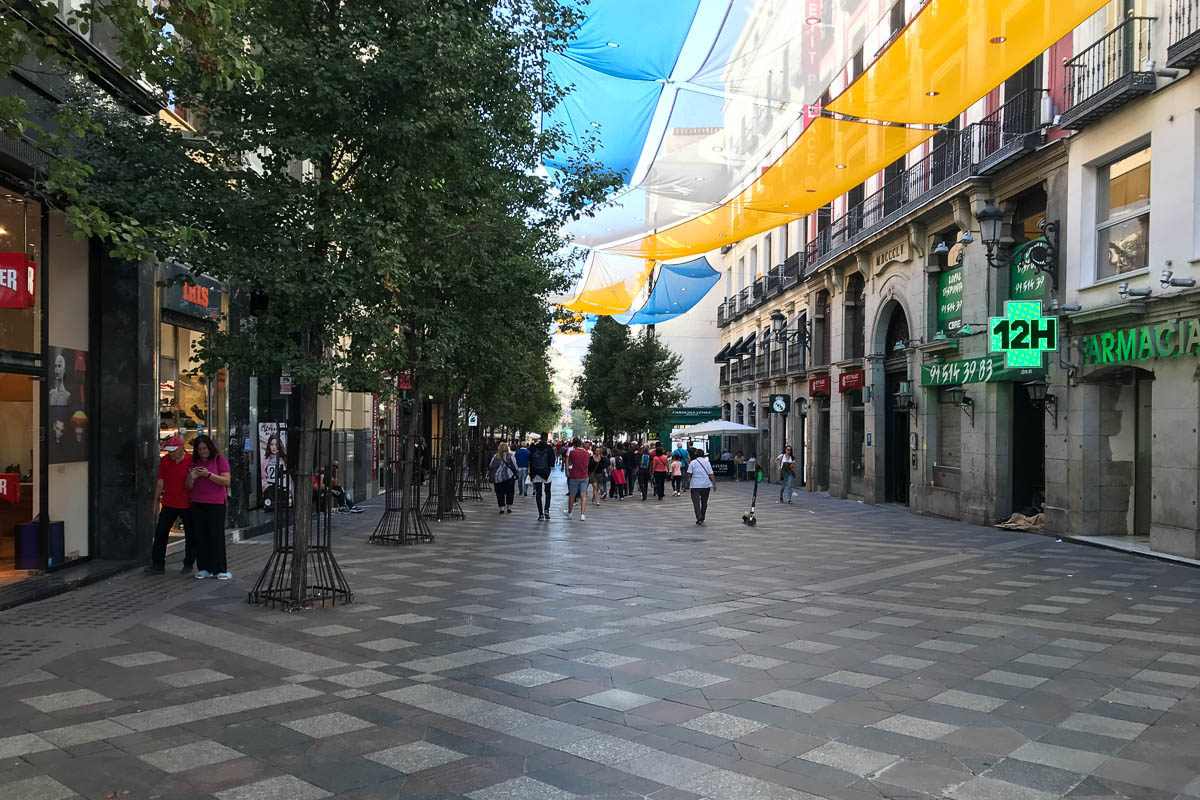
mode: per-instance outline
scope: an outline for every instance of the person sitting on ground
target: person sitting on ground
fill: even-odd
[[[331,465],[331,472],[327,479],[327,485],[330,492],[338,504],[337,513],[363,513],[364,509],[360,508],[353,500],[350,494],[340,483],[340,466],[338,460],[332,460]]]

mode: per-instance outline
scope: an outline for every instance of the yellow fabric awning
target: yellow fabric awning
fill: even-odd
[[[574,300],[562,305],[565,310],[602,315],[615,315],[629,311],[640,291],[644,289],[655,261],[628,257],[623,255],[594,251],[589,257],[588,271]]]
[[[936,131],[817,117],[776,163],[768,169],[747,189],[732,201],[705,214],[635,241],[609,248],[612,252],[658,260],[664,260],[699,254],[772,229],[816,210],[865,180],[933,136]]]
[[[840,95],[826,106],[827,110],[855,117],[893,122],[942,124],[948,122],[1039,55],[1105,5],[1106,0],[930,0],[891,45]]]

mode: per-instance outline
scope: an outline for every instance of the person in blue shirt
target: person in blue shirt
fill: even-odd
[[[529,472],[530,451],[523,442],[515,452],[514,455],[518,468],[517,483],[518,493],[522,496],[528,496],[528,488],[526,484],[526,480]]]
[[[688,467],[690,458],[688,449],[681,444],[672,451],[671,456],[680,458],[683,481],[683,487],[686,491],[689,486],[689,476]]]

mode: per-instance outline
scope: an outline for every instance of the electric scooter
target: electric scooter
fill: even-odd
[[[755,476],[755,482],[752,497],[751,505],[749,511],[744,513],[742,519],[743,524],[750,526],[756,526],[755,508],[759,483],[761,483],[763,476],[763,472],[761,468],[756,465]]]

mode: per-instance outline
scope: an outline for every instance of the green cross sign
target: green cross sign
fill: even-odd
[[[1042,317],[1041,301],[1024,301],[1010,300],[1005,302],[1005,316],[989,318],[990,352],[1005,354],[1005,368],[1019,368],[1038,367],[1042,365],[1042,352],[1058,350],[1057,317]]]

